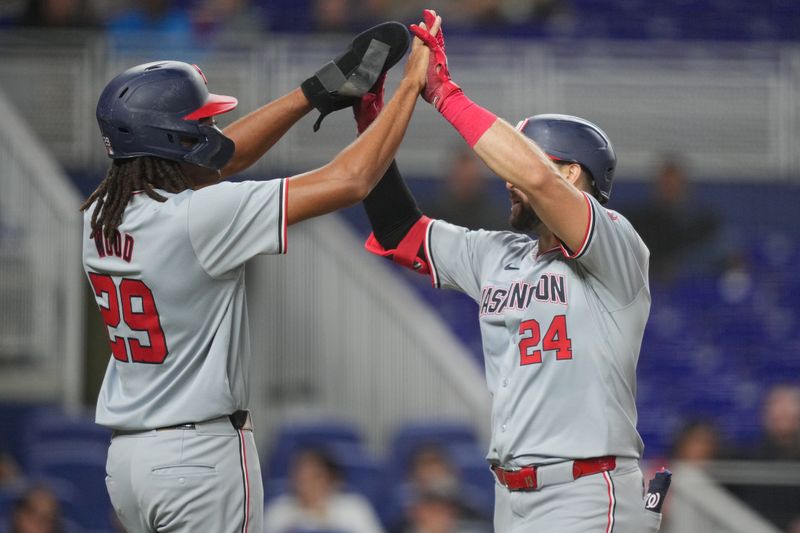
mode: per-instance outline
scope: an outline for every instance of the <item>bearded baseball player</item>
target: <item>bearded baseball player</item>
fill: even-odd
[[[645,510],[643,476],[639,466],[643,445],[636,428],[636,366],[650,303],[648,280],[649,252],[627,219],[603,206],[610,197],[616,157],[608,136],[591,122],[567,115],[539,115],[523,120],[516,129],[469,99],[449,76],[441,29],[436,37],[420,26],[411,29],[432,50],[424,95],[484,161],[506,183],[511,202],[510,223],[518,232],[474,231],[423,216],[393,163],[364,204],[373,229],[366,249],[431,277],[434,285],[463,291],[478,303],[488,388],[492,395],[492,436],[488,458],[496,480],[495,531],[505,533],[556,532],[638,532],[658,530],[661,516],[653,506]],[[355,114],[361,131],[380,107],[380,93],[365,95]],[[426,11],[423,18],[430,24],[436,14]]]
[[[247,406],[250,351],[243,264],[258,254],[286,254],[287,226],[361,201],[387,169],[398,148],[425,80],[429,50],[416,38],[396,95],[369,129],[323,168],[281,180],[232,183],[219,181],[252,165],[298,120],[316,106],[322,115],[353,105],[407,51],[409,32],[399,23],[384,23],[358,36],[344,52],[293,91],[238,120],[223,131],[215,127],[214,116],[234,109],[237,99],[209,93],[205,77],[198,67],[171,60],[135,66],[114,78],[103,91],[97,106],[98,123],[112,164],[106,178],[84,204],[83,264],[110,338],[112,354],[97,402],[96,423],[114,429],[107,460],[107,489],[120,521],[128,532],[241,532],[262,530],[263,493],[258,456]],[[436,34],[438,21],[429,29]]]

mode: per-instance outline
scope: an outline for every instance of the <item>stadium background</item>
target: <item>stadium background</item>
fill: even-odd
[[[653,307],[639,362],[639,424],[650,469],[666,464],[678,471],[665,526],[670,531],[797,531],[800,512],[800,413],[796,390],[800,383],[800,282],[795,274],[800,256],[800,230],[795,222],[800,163],[800,1],[672,0],[474,0],[430,3],[443,14],[453,75],[471,96],[510,122],[539,112],[568,112],[597,122],[614,140],[620,162],[611,206],[650,231],[645,239],[654,250]],[[100,180],[107,165],[93,118],[96,99],[105,82],[127,66],[164,57],[201,64],[214,91],[239,97],[241,106],[222,125],[295,87],[348,41],[348,35],[383,19],[414,20],[423,5],[418,2],[324,0],[24,1],[0,3],[0,373],[0,531],[9,530],[16,502],[32,486],[44,485],[59,499],[66,531],[107,531],[113,528],[102,478],[108,433],[91,425],[91,411],[108,357],[102,324],[80,268],[78,203]],[[343,467],[347,488],[365,494],[390,530],[406,504],[397,489],[404,486],[413,451],[419,443],[438,442],[477,501],[472,510],[479,516],[491,509],[491,478],[482,462],[488,427],[488,397],[485,391],[475,304],[458,294],[431,290],[426,281],[369,257],[360,247],[368,231],[359,205],[341,214],[291,228],[287,258],[259,258],[247,269],[254,352],[252,395],[267,498],[288,490],[290,456],[305,445],[323,442]],[[500,227],[506,200],[502,184],[477,163],[460,161],[461,139],[421,101],[397,160],[427,211],[458,212],[453,186],[471,189]],[[320,133],[310,131],[315,116],[306,117],[245,177],[266,180],[323,165],[355,135],[352,119],[344,112],[327,118]],[[481,175],[476,185],[444,178],[455,168]],[[663,172],[665,160],[678,170]],[[389,94],[399,77],[389,77]]]

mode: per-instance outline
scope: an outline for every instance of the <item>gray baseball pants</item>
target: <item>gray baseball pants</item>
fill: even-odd
[[[235,429],[228,416],[195,424],[195,429],[168,429],[114,435],[109,448],[106,469],[106,485],[117,516],[128,533],[185,532],[260,533],[263,528],[263,489],[259,462],[252,429]]]
[[[656,533],[660,525],[661,515],[644,509],[643,475],[636,460],[618,458],[616,468],[611,471],[586,476],[570,482],[548,485],[534,491],[511,491],[495,482],[495,504],[494,531],[498,533]]]

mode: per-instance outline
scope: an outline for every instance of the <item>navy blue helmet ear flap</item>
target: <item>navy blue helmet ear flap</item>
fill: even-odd
[[[234,154],[235,150],[235,142],[222,133],[216,125],[204,125],[200,124],[198,128],[201,134],[204,134],[205,140],[196,144],[189,153],[184,156],[183,161],[205,167],[220,170],[228,163]]]
[[[578,163],[587,170],[599,195],[598,200],[604,205],[610,198],[617,161],[616,154],[609,138],[604,131],[588,120],[569,115],[555,114],[542,114],[523,119],[516,128],[537,144],[551,159]]]
[[[200,123],[200,119],[217,115],[234,109],[237,104],[236,98],[213,94],[208,91],[206,78],[197,66],[175,61],[160,61],[136,66],[118,75],[107,84],[98,101],[96,115],[108,156],[113,159],[129,158],[140,156],[155,156],[217,170],[221,170],[232,158],[235,150],[234,142],[214,126]],[[181,142],[191,138],[193,142]]]

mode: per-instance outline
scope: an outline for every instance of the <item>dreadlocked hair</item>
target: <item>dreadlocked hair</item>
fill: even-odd
[[[141,191],[154,200],[162,203],[167,199],[153,189],[157,188],[172,193],[177,193],[192,187],[191,181],[183,173],[178,162],[150,156],[135,157],[135,158],[114,160],[105,178],[79,209],[85,211],[96,201],[91,220],[92,234],[102,233],[103,237],[113,242],[117,229],[121,222],[124,211],[134,192]]]

